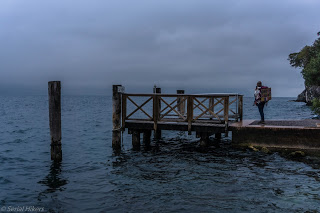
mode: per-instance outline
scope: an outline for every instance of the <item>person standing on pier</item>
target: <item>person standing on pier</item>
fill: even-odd
[[[262,82],[260,81],[258,81],[257,84],[254,95],[255,99],[254,104],[255,105],[257,106],[261,117],[261,121],[260,119],[259,124],[263,124],[265,123],[264,116],[264,112],[263,110],[266,102],[262,101],[261,100],[261,89],[263,88],[267,88],[263,86],[262,87]]]

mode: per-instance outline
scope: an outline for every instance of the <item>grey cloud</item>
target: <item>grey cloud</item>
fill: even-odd
[[[33,86],[46,91],[46,81],[60,79],[70,91],[91,88],[92,93],[99,93],[114,84],[121,83],[130,88],[138,87],[147,90],[155,83],[172,89],[185,87],[214,92],[233,89],[243,91],[252,89],[257,80],[262,80],[272,86],[277,96],[295,96],[303,87],[303,81],[298,70],[291,68],[287,60],[288,54],[298,50],[314,40],[319,29],[314,23],[320,16],[317,10],[320,5],[317,1],[255,1],[251,0],[218,2],[209,0],[197,1],[193,0],[163,1],[148,0],[132,1],[98,1],[90,2],[82,0],[78,1],[13,1],[9,3],[5,1],[0,3],[0,43],[1,47],[0,52],[1,88],[10,88],[31,82],[26,88]]]

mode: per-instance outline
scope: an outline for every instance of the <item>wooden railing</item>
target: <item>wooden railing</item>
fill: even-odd
[[[127,120],[146,121],[153,121],[154,125],[154,130],[157,130],[157,124],[160,122],[188,122],[188,130],[190,131],[193,123],[216,123],[225,124],[227,128],[229,121],[235,121],[242,120],[243,110],[243,95],[233,94],[199,94],[195,95],[179,94],[134,94],[122,93],[122,128],[125,128],[125,123]]]

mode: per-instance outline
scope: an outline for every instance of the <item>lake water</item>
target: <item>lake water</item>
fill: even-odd
[[[163,139],[158,142],[152,141],[150,150],[132,151],[131,138],[126,132],[123,138],[123,152],[117,156],[113,154],[111,146],[112,128],[111,116],[112,112],[111,96],[63,96],[62,101],[62,137],[63,161],[55,165],[50,159],[50,140],[48,114],[48,102],[46,96],[9,97],[1,95],[0,102],[0,209],[5,212],[14,209],[30,207],[39,208],[45,212],[287,212],[320,212],[320,169],[318,164],[307,161],[310,157],[305,157],[305,162],[288,159],[277,153],[269,154],[247,150],[232,149],[229,138],[222,140],[219,147],[211,147],[205,152],[198,148],[198,142],[194,135],[189,136],[185,133],[163,131]],[[303,119],[312,117],[312,112],[304,103],[290,102],[293,98],[274,98],[265,109],[266,119]],[[244,119],[259,119],[258,109],[252,105],[252,98],[244,98]]]

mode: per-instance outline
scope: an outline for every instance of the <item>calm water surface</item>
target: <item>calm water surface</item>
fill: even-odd
[[[59,164],[52,163],[50,159],[50,138],[48,124],[48,104],[46,96],[11,97],[1,96],[0,101],[0,208],[29,206],[44,207],[45,212],[242,212],[320,212],[320,169],[318,164],[289,160],[276,153],[271,154],[233,149],[230,145],[230,138],[222,141],[219,147],[211,147],[205,153],[198,148],[197,139],[184,133],[164,131],[162,140],[158,142],[153,141],[149,150],[131,151],[131,136],[124,133],[123,152],[118,156],[112,154],[111,143],[112,128],[111,117],[112,110],[111,97],[103,96],[64,96],[62,101],[63,161]],[[266,119],[303,119],[313,117],[310,109],[302,103],[288,102],[295,98],[274,98],[265,109]],[[259,119],[258,109],[252,106],[252,98],[245,98],[244,119]]]

